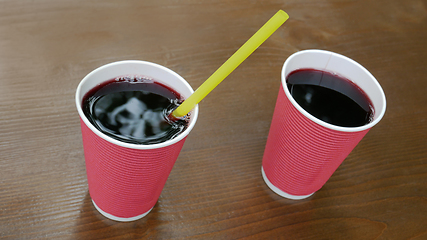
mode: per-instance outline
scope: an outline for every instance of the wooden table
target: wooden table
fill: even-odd
[[[28,1],[2,0],[0,7],[0,239],[238,239],[427,239],[427,83],[425,75],[427,63],[427,0],[399,0],[355,1],[338,0],[288,1],[269,0],[237,1],[156,1],[44,0]],[[82,78],[93,69],[110,62],[128,59],[146,60],[163,65],[177,72],[196,88],[280,8],[289,13],[290,19],[204,100],[200,104],[200,114],[196,126],[190,134],[154,209],[143,219],[128,223],[121,223],[106,219],[92,205],[88,191],[79,119],[74,102],[75,89]],[[382,121],[369,132],[328,181],[325,186],[308,199],[297,201],[287,200],[273,193],[265,184],[261,175],[261,162],[280,82],[280,71],[285,59],[293,53],[305,49],[325,49],[348,56],[365,66],[380,82],[387,96],[387,111]]]

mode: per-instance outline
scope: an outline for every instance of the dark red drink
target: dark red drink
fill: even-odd
[[[111,137],[124,142],[136,144],[154,144],[163,142],[173,138],[186,129],[188,123],[184,118],[176,121],[170,121],[167,116],[183,101],[181,95],[172,89],[154,80],[142,77],[121,77],[115,79],[109,80],[88,92],[83,99],[83,111],[85,115],[94,126],[105,134]]]
[[[295,100],[302,108],[315,117],[323,121],[337,126],[348,127],[355,127],[362,126],[370,122],[373,117],[373,109],[371,101],[363,90],[349,80],[331,73],[313,69],[300,69],[290,73],[287,78],[287,86],[289,91]]]

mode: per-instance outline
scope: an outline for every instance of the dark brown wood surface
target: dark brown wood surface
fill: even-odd
[[[100,1],[90,0],[1,0],[0,5],[0,239],[324,239],[427,239],[427,26],[427,0],[364,0],[360,1],[338,0],[286,1],[272,0],[168,1],[148,0]],[[85,75],[101,65],[119,60],[134,59],[159,63],[177,72],[196,88],[280,8],[289,13],[290,19],[205,99],[201,102],[198,122],[189,136],[155,207],[145,218],[131,223],[121,223],[109,220],[100,215],[92,205],[88,191],[79,120],[74,101],[75,88]],[[302,49],[325,49],[345,55],[361,63],[378,79],[386,94],[387,110],[383,120],[369,132],[333,175],[323,188],[307,200],[293,201],[279,197],[266,186],[261,175],[261,161],[279,87],[282,64],[289,55]]]

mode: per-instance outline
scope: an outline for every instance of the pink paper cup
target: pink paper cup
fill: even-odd
[[[166,181],[181,150],[187,136],[195,125],[198,115],[198,105],[192,110],[188,127],[185,131],[173,139],[160,143],[149,145],[143,145],[127,143],[114,139],[102,133],[89,122],[82,109],[82,101],[85,94],[96,86],[111,79],[122,76],[143,76],[150,77],[173,89],[178,92],[185,98],[189,97],[193,92],[191,86],[178,74],[167,68],[150,62],[129,60],[111,63],[98,68],[85,76],[78,86],[75,97],[77,109],[80,117],[89,192],[95,207],[101,214],[110,219],[118,221],[131,221],[139,219],[148,214],[157,202]]]
[[[279,92],[262,161],[262,177],[270,189],[279,195],[291,199],[305,199],[321,188],[348,155],[371,128],[379,122],[385,113],[386,101],[383,90],[373,75],[358,63],[344,56],[324,50],[304,50],[291,55],[284,63],[281,74],[282,82]],[[374,109],[373,121],[363,126],[357,127],[343,127],[330,124],[316,118],[303,109],[293,98],[288,90],[286,83],[287,76],[295,69],[316,69],[336,73],[352,81],[366,93],[372,102]]]

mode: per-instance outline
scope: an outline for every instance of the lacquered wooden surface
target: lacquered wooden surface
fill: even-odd
[[[427,239],[427,78],[427,0],[366,0],[260,1],[162,1],[26,0],[2,0],[0,4],[0,238],[11,239],[329,239]],[[79,120],[74,101],[75,90],[80,80],[93,69],[112,61],[134,59],[155,62],[175,70],[196,88],[280,8],[289,13],[290,19],[201,103],[198,122],[188,138],[158,202],[151,213],[141,220],[129,223],[118,223],[102,217],[93,207],[88,192]],[[372,129],[342,164],[323,188],[307,200],[293,201],[279,197],[266,186],[261,175],[261,160],[279,87],[282,64],[289,55],[302,49],[324,49],[343,54],[361,63],[378,79],[386,94],[388,106],[384,119]]]

